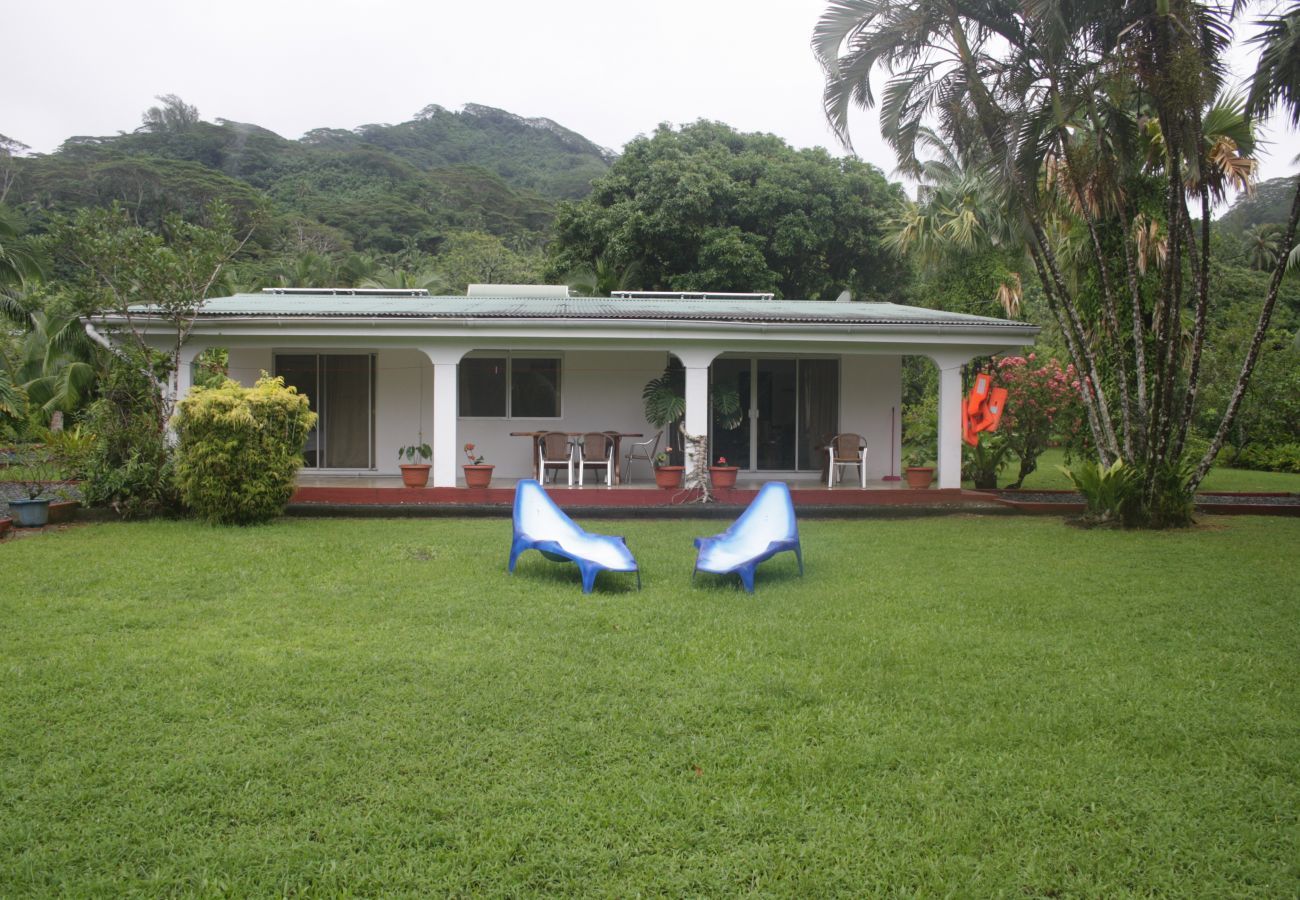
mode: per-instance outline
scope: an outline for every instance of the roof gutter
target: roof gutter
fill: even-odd
[[[966,336],[984,336],[1000,339],[1013,335],[1034,336],[1042,330],[1039,326],[1021,323],[996,324],[943,322],[939,323],[867,322],[762,322],[716,321],[701,319],[642,319],[620,318],[598,319],[547,318],[419,317],[250,315],[246,316],[199,316],[195,324],[259,324],[282,328],[301,324],[365,326],[374,329],[415,324],[444,326],[469,331],[479,331],[503,326],[515,328],[563,328],[575,330],[592,330],[604,328],[624,329],[652,327],[672,331],[698,331],[703,328],[732,330],[746,333],[769,334],[783,332],[855,335],[908,333],[925,335]],[[135,316],[137,325],[149,316]],[[104,316],[106,324],[114,320]]]

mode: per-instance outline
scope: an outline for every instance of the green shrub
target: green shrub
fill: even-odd
[[[82,428],[93,436],[90,445],[77,461],[84,500],[91,506],[112,508],[127,519],[179,512],[180,502],[172,477],[172,455],[162,418],[160,394],[157,387],[135,362],[116,358],[101,384],[101,396],[88,408]]]
[[[310,411],[308,399],[280,379],[264,376],[250,389],[228,380],[213,388],[196,388],[180,402],[173,423],[178,436],[175,476],[183,501],[200,517],[215,524],[253,524],[267,521],[281,514],[293,493],[297,472],[303,463],[302,450],[307,437],[318,416]]]
[[[962,449],[962,478],[973,482],[975,489],[996,489],[999,474],[1006,464],[1011,449],[1004,436],[993,434],[982,434],[978,443],[973,447],[964,443]]]
[[[1084,498],[1087,506],[1084,521],[1094,525],[1118,524],[1128,527],[1162,528],[1187,526],[1192,524],[1195,505],[1194,493],[1189,486],[1195,465],[1181,461],[1160,465],[1153,477],[1149,496],[1144,492],[1145,474],[1141,468],[1127,465],[1121,460],[1117,460],[1107,469],[1096,462],[1087,461],[1062,470],[1071,480]]]
[[[1271,445],[1249,445],[1234,460],[1235,467],[1264,471],[1300,473],[1300,443],[1282,443]]]
[[[1070,468],[1060,467],[1084,497],[1086,504],[1085,520],[1094,524],[1132,524],[1140,501],[1141,481],[1138,471],[1117,459],[1110,467],[1104,468],[1096,461],[1084,461]]]

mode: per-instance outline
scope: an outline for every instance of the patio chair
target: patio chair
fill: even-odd
[[[591,593],[598,571],[631,572],[636,573],[637,589],[641,587],[639,568],[623,537],[587,533],[574,523],[553,501],[537,481],[528,478],[517,483],[513,515],[513,536],[508,569],[513,574],[520,554],[529,549],[536,549],[548,559],[558,562],[572,561],[579,566],[584,593]]]
[[[663,434],[662,429],[650,440],[629,444],[622,469],[623,482],[631,484],[630,471],[630,464],[635,459],[643,459],[653,468],[653,460],[658,451],[658,446]]]
[[[842,469],[847,466],[856,466],[858,470],[860,485],[863,490],[866,486],[865,469],[868,447],[866,440],[860,435],[853,433],[841,433],[831,438],[826,445],[828,455],[827,484],[828,488],[833,487],[836,481],[842,479]]]
[[[583,434],[578,450],[575,454],[578,471],[578,483],[581,487],[584,482],[584,472],[586,467],[606,467],[606,485],[612,485],[614,465],[614,440],[607,431]]]
[[[697,571],[719,574],[737,573],[747,593],[753,593],[756,566],[780,552],[793,551],[797,558],[800,577],[803,573],[801,547],[793,505],[788,486],[781,481],[765,483],[744,513],[724,532],[716,536],[696,538],[694,544],[698,551],[692,582]]]
[[[568,436],[562,432],[544,432],[537,437],[538,473],[544,480],[547,469],[552,469],[552,481],[556,472],[559,468],[566,468],[568,486],[573,486],[574,449]]]

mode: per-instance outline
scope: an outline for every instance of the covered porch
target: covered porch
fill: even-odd
[[[901,450],[902,361],[905,356],[925,356],[938,368],[938,488],[959,490],[961,369],[970,359],[1031,343],[1037,329],[1025,324],[884,304],[701,298],[499,298],[283,291],[210,300],[198,316],[183,354],[179,390],[188,391],[192,359],[208,346],[228,349],[230,377],[249,384],[263,372],[280,375],[308,396],[321,419],[306,448],[303,490],[391,488],[363,480],[397,478],[400,447],[426,442],[433,448],[431,489],[462,489],[466,443],[495,467],[493,491],[534,473],[535,432],[615,432],[623,436],[619,454],[622,482],[604,491],[648,487],[654,483],[646,460],[626,462],[628,444],[659,439],[658,450],[670,450],[670,433],[647,423],[641,392],[671,364],[680,365],[684,412],[680,430],[705,439],[709,457],[682,459],[688,468],[726,460],[740,469],[740,487],[778,479],[812,491],[825,486],[826,443],[835,433],[857,433],[867,442],[867,490],[897,492]],[[710,399],[719,386],[739,397],[741,415],[725,422]],[[857,471],[829,493],[860,487]],[[585,479],[605,480],[604,470],[588,470]],[[558,488],[568,489],[566,473],[561,469]]]

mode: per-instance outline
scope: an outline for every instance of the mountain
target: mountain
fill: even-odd
[[[1222,233],[1240,237],[1246,230],[1260,224],[1266,224],[1282,226],[1287,222],[1295,190],[1295,175],[1270,179],[1259,183],[1252,194],[1242,194],[1224,214],[1216,220],[1217,229]]]
[[[310,233],[312,243],[329,250],[396,251],[412,243],[429,251],[451,230],[483,230],[519,245],[537,244],[548,233],[558,200],[584,197],[592,180],[606,173],[614,154],[549,119],[529,119],[485,106],[469,105],[457,113],[432,104],[407,123],[363,125],[353,130],[316,129],[293,141],[257,125],[226,120],[200,121],[193,107],[181,107],[193,115],[155,116],[143,129],[111,137],[71,137],[54,153],[14,159],[16,178],[7,201],[24,209],[37,228],[47,214],[118,201],[127,206],[141,223],[156,223],[170,212],[188,213],[219,197],[241,210],[266,203],[274,224],[265,234]]]

